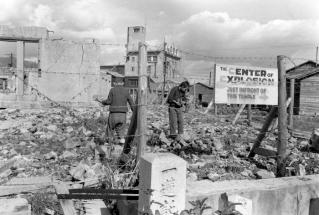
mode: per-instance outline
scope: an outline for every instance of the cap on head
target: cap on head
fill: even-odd
[[[114,80],[114,85],[123,85],[124,83],[124,78],[120,77],[116,77]]]
[[[187,88],[189,88],[190,84],[188,81],[183,81],[180,85],[180,87]]]

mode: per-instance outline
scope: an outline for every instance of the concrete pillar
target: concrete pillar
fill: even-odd
[[[179,213],[185,209],[186,183],[186,161],[176,155],[169,153],[145,153],[140,160],[140,172],[139,195],[138,210],[139,214],[154,214],[169,215]]]
[[[17,67],[17,71],[16,88],[16,94],[17,96],[21,96],[23,95],[24,75],[24,65],[25,49],[25,45],[24,41],[18,41],[16,42],[17,46],[17,64],[16,62]]]

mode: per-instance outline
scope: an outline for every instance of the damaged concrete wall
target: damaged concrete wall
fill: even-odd
[[[77,42],[65,40],[53,40],[49,39],[40,41],[40,70],[36,76],[30,78],[30,84],[36,87],[41,92],[53,100],[59,102],[86,103],[92,102],[92,96],[99,93],[100,85],[99,87],[100,77],[100,65],[99,60],[100,48],[98,44],[93,41],[83,41]]]
[[[15,89],[8,92],[0,92],[0,107],[15,107],[36,106],[49,104],[48,99],[60,103],[74,106],[83,105],[98,105],[93,100],[94,95],[106,97],[111,87],[109,82],[110,77],[103,77],[100,73],[100,46],[94,39],[78,41],[48,38],[48,29],[37,27],[13,27],[0,25],[0,41],[15,41],[17,44],[17,67],[12,80],[16,81],[15,86],[10,86],[10,89]],[[25,49],[25,42],[39,43],[39,70],[26,71],[24,67]]]
[[[48,38],[48,31],[46,28],[42,27],[23,26],[17,27],[13,27],[5,25],[0,25],[0,37],[1,39],[10,40],[32,40],[36,41],[36,40]]]

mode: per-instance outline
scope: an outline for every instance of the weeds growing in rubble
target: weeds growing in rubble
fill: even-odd
[[[60,204],[53,194],[40,192],[39,193],[35,193],[31,196],[27,197],[28,202],[31,204],[32,214],[36,215],[40,215],[45,214],[50,210],[54,211],[54,214],[61,215],[63,215],[64,214],[60,205]]]

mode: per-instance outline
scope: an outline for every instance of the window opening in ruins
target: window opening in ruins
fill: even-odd
[[[0,91],[4,91],[8,89],[8,79],[6,78],[0,78]]]
[[[132,30],[136,33],[140,31],[140,29],[141,28],[137,27]]]
[[[149,76],[151,72],[151,65],[148,65],[147,68],[147,72]]]
[[[153,62],[157,62],[157,56],[153,56]]]

